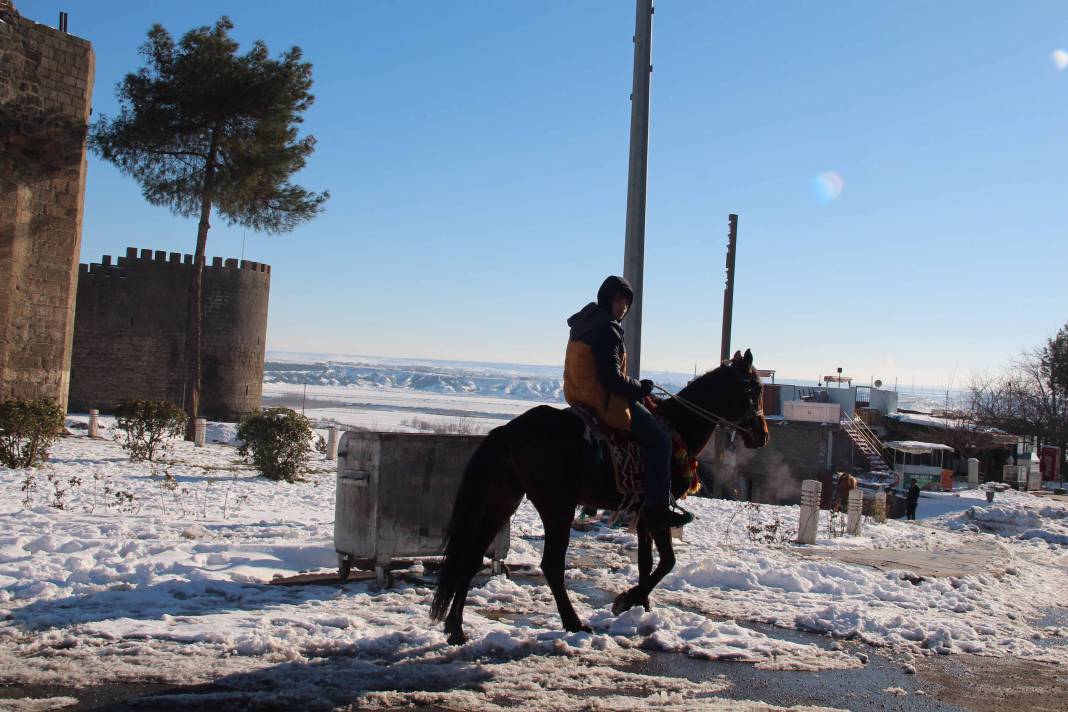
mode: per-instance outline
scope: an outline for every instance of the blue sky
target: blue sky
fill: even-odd
[[[1059,68],[1057,50],[1068,50],[1068,4],[1061,2],[700,2],[661,0],[655,15],[642,365],[648,369],[684,371],[714,367],[718,354],[727,214],[740,214],[733,344],[754,349],[758,366],[811,380],[838,367],[866,382],[961,386],[971,373],[998,368],[1022,349],[1038,345],[1068,320],[1068,72]],[[228,14],[243,46],[260,37],[274,54],[298,44],[314,65],[316,102],[303,125],[319,145],[298,183],[333,195],[323,216],[287,235],[267,237],[214,221],[208,254],[252,258],[273,265],[268,345],[271,349],[545,364],[561,364],[567,335],[564,319],[591,299],[603,276],[622,271],[634,5],[630,0],[507,2],[36,2],[15,0],[22,15],[54,26],[60,8],[70,13],[69,31],[92,41],[97,56],[94,114],[115,114],[115,83],[142,63],[136,52],[152,22],[160,21],[175,35]],[[197,225],[144,202],[136,183],[91,156],[81,260],[122,253],[127,245],[191,253]],[[830,201],[816,178],[831,171],[841,178],[842,193]]]

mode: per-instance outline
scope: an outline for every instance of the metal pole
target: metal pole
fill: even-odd
[[[726,278],[723,305],[723,311],[721,345],[721,361],[729,360],[730,356],[730,346],[732,323],[734,282],[738,216],[734,214],[730,214],[728,219],[729,229],[726,262]]]
[[[630,309],[625,336],[629,376],[636,377],[640,375],[641,338],[647,179],[649,123],[650,84],[652,70],[651,57],[653,0],[636,0],[636,17],[634,41],[633,81],[631,99],[632,106],[624,261],[624,276],[634,288],[634,299]]]
[[[726,277],[723,304],[723,313],[720,363],[729,359],[732,322],[735,261],[737,234],[737,214],[730,214],[728,218],[729,229],[726,262]],[[715,468],[713,472],[713,497],[721,497],[726,486],[727,464],[725,456],[725,439],[727,435],[720,427],[714,431],[714,456]]]

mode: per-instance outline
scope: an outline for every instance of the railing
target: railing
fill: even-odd
[[[874,426],[881,425],[885,422],[885,416],[881,411],[868,407],[863,407],[858,404],[854,411],[855,416],[861,419],[864,423],[870,427]]]
[[[842,417],[842,423],[847,429],[851,429],[876,453],[886,466],[888,470],[892,468],[888,462],[883,454],[883,445],[876,435],[867,425],[863,420],[858,417],[843,412]]]
[[[863,386],[856,386],[855,407],[868,407],[870,404],[870,394],[871,388]]]

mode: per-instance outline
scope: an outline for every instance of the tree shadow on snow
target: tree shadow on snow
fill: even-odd
[[[260,611],[278,605],[292,606],[312,601],[320,601],[367,591],[367,584],[350,582],[345,585],[288,587],[212,580],[195,581],[169,581],[148,585],[119,584],[107,590],[55,599],[36,601],[11,611],[7,618],[24,630],[34,631],[122,619],[145,620],[161,620],[165,616],[180,618],[241,611]]]
[[[307,662],[286,662],[256,671],[226,675],[208,685],[184,686],[152,691],[144,696],[128,700],[130,706],[103,705],[92,708],[93,712],[104,712],[117,709],[262,710],[280,710],[299,709],[305,712],[334,709],[351,705],[356,709],[361,708],[359,697],[368,693],[413,692],[426,694],[426,702],[412,706],[410,700],[398,700],[397,704],[409,709],[445,709],[432,704],[435,693],[467,691],[481,697],[481,686],[493,678],[493,672],[478,661],[456,659],[443,663],[439,658],[432,661],[403,661],[388,663],[352,657],[339,656]]]

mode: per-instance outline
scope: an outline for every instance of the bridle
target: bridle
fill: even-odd
[[[685,408],[716,425],[722,425],[736,432],[749,435],[755,437],[752,427],[743,427],[742,423],[752,423],[757,416],[763,416],[762,407],[751,398],[746,398],[748,405],[747,413],[741,418],[735,421],[726,419],[690,401],[672,393],[654,383],[654,388],[664,393],[667,397],[676,401]],[[747,391],[752,379],[747,377],[744,383]]]

